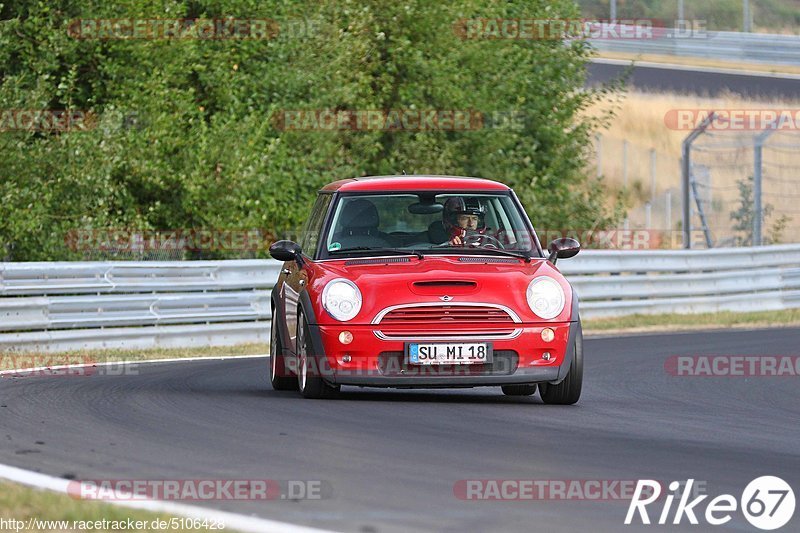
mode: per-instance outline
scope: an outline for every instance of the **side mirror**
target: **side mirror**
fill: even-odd
[[[548,246],[549,255],[548,260],[555,265],[558,258],[565,259],[573,257],[579,253],[580,249],[580,245],[578,241],[572,238],[556,238]]]
[[[300,246],[295,242],[287,240],[282,240],[274,242],[270,247],[269,250],[270,255],[275,259],[281,261],[286,261],[299,260],[302,251]]]

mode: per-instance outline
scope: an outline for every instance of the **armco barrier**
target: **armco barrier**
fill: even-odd
[[[780,65],[797,65],[800,61],[800,36],[722,31],[711,31],[696,33],[677,32],[673,30],[653,28],[653,38],[645,39],[626,39],[592,38],[588,39],[592,46],[601,51],[702,58],[742,63],[758,63]]]
[[[723,248],[707,250],[623,251],[593,250],[584,251],[573,259],[561,261],[557,264],[571,282],[579,297],[581,313],[584,318],[598,318],[631,314],[690,313],[725,311],[767,311],[800,307],[800,244],[744,248]]]
[[[154,262],[0,263],[0,349],[55,351],[79,349],[173,347],[238,344],[248,342],[269,342],[270,292],[278,276],[280,262],[265,260],[234,260],[230,261]]]
[[[155,262],[27,263],[0,263],[0,349],[55,351],[82,349],[170,347],[229,345],[248,342],[269,342],[270,294],[282,264],[271,260],[236,260],[232,261]],[[582,318],[597,318],[638,313],[689,313],[723,311],[766,311],[800,307],[800,244],[761,247],[697,250],[634,251],[586,250],[574,258],[557,262],[579,295]]]

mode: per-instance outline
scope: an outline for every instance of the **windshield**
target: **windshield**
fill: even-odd
[[[540,256],[524,214],[511,194],[465,193],[432,194],[428,192],[404,192],[400,193],[343,195],[336,204],[322,250],[322,257],[340,257],[348,255],[383,254],[390,250],[430,253],[463,253],[467,254],[508,252],[523,257]]]

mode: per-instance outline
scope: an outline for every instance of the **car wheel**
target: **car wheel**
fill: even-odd
[[[299,390],[303,397],[313,399],[329,398],[334,396],[338,392],[339,388],[328,384],[321,376],[322,370],[318,366],[316,359],[310,352],[310,344],[308,334],[308,326],[302,313],[298,313],[297,326],[297,385]]]
[[[517,385],[508,385],[502,386],[502,391],[505,395],[512,396],[529,396],[535,394],[537,388],[537,384],[521,384]]]
[[[297,390],[299,385],[294,375],[289,375],[286,363],[286,359],[283,354],[282,345],[278,333],[276,316],[276,312],[273,308],[272,315],[270,345],[270,358],[269,375],[271,384],[273,389],[278,391]]]
[[[567,376],[563,381],[556,385],[543,383],[539,385],[540,394],[544,404],[569,405],[574,404],[579,400],[582,388],[583,366],[582,331],[580,320],[577,324],[578,330],[576,334],[574,347],[575,353]]]

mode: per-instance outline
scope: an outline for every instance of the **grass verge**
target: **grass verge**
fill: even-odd
[[[597,334],[631,333],[646,332],[666,332],[729,328],[756,328],[800,326],[800,308],[791,310],[737,313],[733,312],[725,312],[694,314],[633,315],[613,318],[588,320],[583,321],[584,333],[588,335]]]
[[[204,531],[210,528],[192,528],[192,522],[188,528],[181,528],[181,518],[162,513],[157,513],[96,502],[74,499],[67,495],[45,490],[41,490],[6,481],[0,481],[0,517],[4,522],[4,530],[12,531],[123,531],[119,528],[114,529],[114,521],[124,527],[130,519],[136,527],[130,531]],[[155,520],[166,522],[167,527],[159,528]],[[8,520],[14,520],[21,523],[13,523]],[[203,522],[194,522],[200,526]],[[178,527],[171,528],[172,523]]]

